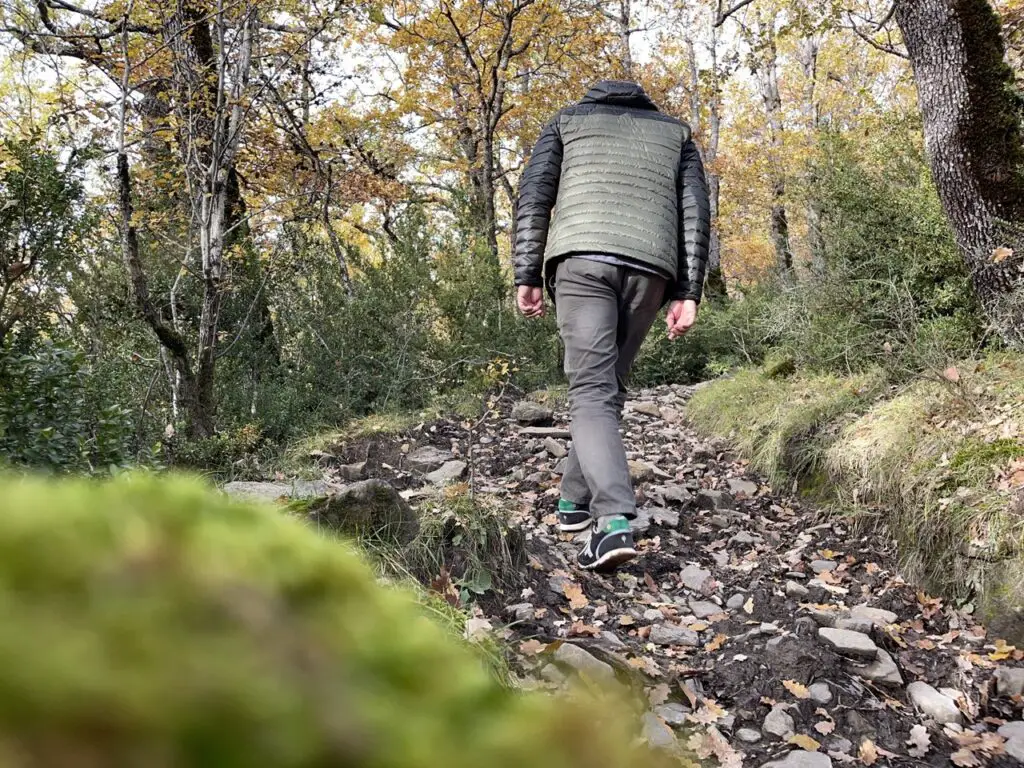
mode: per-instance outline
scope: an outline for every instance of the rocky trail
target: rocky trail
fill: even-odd
[[[972,620],[970,606],[958,607],[929,596],[900,578],[892,543],[882,532],[841,516],[829,516],[763,481],[721,442],[702,439],[684,421],[690,388],[678,386],[640,392],[629,403],[622,423],[641,515],[634,525],[640,557],[611,576],[584,572],[574,565],[583,537],[557,533],[558,474],[568,446],[567,413],[527,401],[500,407],[494,416],[474,425],[445,422],[423,425],[398,438],[385,450],[360,443],[339,459],[362,459],[358,465],[329,463],[328,479],[338,482],[368,475],[386,480],[413,501],[432,485],[469,478],[475,493],[501,504],[524,534],[527,564],[512,591],[484,599],[469,632],[495,632],[516,651],[514,669],[521,687],[559,689],[573,676],[627,683],[642,691],[649,708],[642,729],[652,745],[666,749],[686,748],[711,764],[821,768],[846,765],[915,766],[1012,766],[1024,763],[1024,652],[990,635]]]

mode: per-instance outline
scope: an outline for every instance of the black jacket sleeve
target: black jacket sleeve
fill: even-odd
[[[563,155],[563,144],[556,115],[543,129],[521,178],[516,209],[516,224],[513,248],[513,260],[516,286],[542,286],[543,262],[550,222],[551,212],[555,204],[560,180]]]
[[[696,145],[691,138],[684,145],[681,153],[679,171],[679,254],[678,278],[672,294],[672,300],[701,300],[708,257],[710,237],[710,206],[707,182],[701,158]]]

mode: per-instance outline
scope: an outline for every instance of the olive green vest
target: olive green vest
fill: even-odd
[[[678,172],[682,147],[690,137],[687,125],[671,120],[638,116],[634,111],[621,114],[596,113],[561,116],[559,126],[564,148],[561,175],[545,253],[545,262],[574,253],[607,253],[644,262],[675,278],[678,270],[679,222]]]

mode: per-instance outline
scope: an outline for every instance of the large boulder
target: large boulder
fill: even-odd
[[[415,537],[419,529],[418,517],[411,507],[388,482],[372,479],[353,484],[335,493],[315,500],[308,505],[307,512],[309,520],[319,526],[325,527],[347,536],[357,537],[366,536],[393,543],[406,544]]]
[[[0,482],[0,701],[3,763],[21,768],[68,768],[72,766],[231,766],[235,768],[314,768],[330,765],[370,768],[621,768],[671,764],[633,743],[620,705],[520,693],[500,684],[462,639],[432,621],[405,590],[381,585],[353,550],[266,505],[239,503],[192,483],[133,479],[111,483],[16,481]]]

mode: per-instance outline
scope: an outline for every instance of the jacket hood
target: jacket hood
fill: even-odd
[[[638,109],[658,110],[658,108],[646,93],[641,85],[631,81],[609,80],[603,80],[592,86],[583,99],[581,103],[600,103],[611,104]]]

